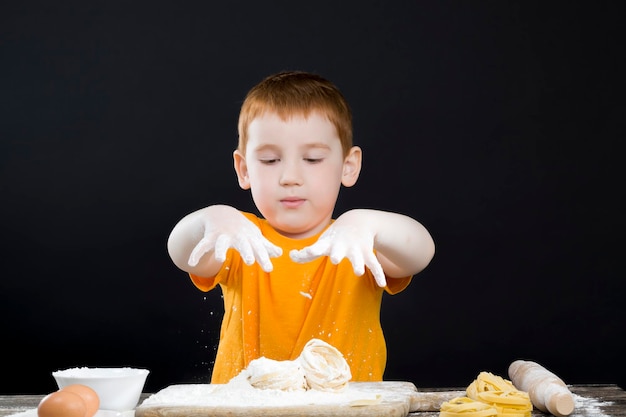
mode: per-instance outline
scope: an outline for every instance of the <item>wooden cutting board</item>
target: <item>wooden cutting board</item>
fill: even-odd
[[[313,390],[302,393],[297,393],[255,390],[251,393],[228,390],[226,385],[216,384],[192,384],[172,385],[147,398],[135,409],[135,417],[290,417],[294,416],[305,417],[311,416],[332,417],[404,417],[414,411],[438,411],[441,403],[457,396],[465,395],[465,391],[423,392],[418,391],[413,383],[400,381],[384,381],[380,382],[352,382],[346,391],[338,394],[320,392]]]

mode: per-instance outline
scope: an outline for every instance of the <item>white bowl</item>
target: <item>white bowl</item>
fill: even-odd
[[[145,369],[132,368],[128,367],[116,368],[93,368],[83,367],[81,368],[72,368],[53,372],[52,374],[59,388],[60,389],[72,384],[81,384],[91,387],[98,394],[100,401],[100,410],[126,411],[134,409],[137,405],[145,384],[149,371]]]

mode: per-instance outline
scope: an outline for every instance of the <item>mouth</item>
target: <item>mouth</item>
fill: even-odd
[[[281,199],[280,202],[284,207],[289,208],[297,208],[304,204],[305,200],[305,199],[294,197],[288,197],[290,198]]]

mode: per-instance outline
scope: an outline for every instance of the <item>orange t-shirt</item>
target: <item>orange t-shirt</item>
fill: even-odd
[[[272,258],[273,272],[265,273],[258,264],[246,265],[235,250],[230,249],[221,270],[211,279],[190,274],[193,284],[202,291],[209,291],[219,284],[222,290],[225,310],[220,333],[220,340],[212,376],[212,383],[227,383],[253,360],[262,356],[276,360],[292,360],[299,356],[305,344],[312,338],[324,340],[341,351],[350,366],[353,381],[379,381],[383,378],[387,352],[380,320],[380,312],[383,290],[390,294],[396,294],[408,286],[412,277],[389,278],[385,289],[378,287],[369,269],[360,277],[354,274],[351,263],[346,259],[334,266],[327,256],[302,264],[293,262],[289,257],[291,249],[301,249],[316,242],[320,235],[298,240],[284,237],[271,227],[267,221],[249,213],[242,213],[258,226],[266,238],[283,249],[282,257]]]

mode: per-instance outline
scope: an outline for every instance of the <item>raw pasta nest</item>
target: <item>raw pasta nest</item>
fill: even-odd
[[[479,373],[476,379],[468,386],[467,391],[468,397],[477,400],[477,393],[488,391],[513,391],[517,390],[512,382],[501,377],[485,371]]]
[[[495,407],[488,404],[465,397],[457,397],[449,401],[442,403],[440,409],[440,417],[494,417],[498,415],[498,413]]]
[[[324,341],[317,339],[311,339],[305,346],[298,360],[302,365],[307,383],[310,388],[326,391],[340,391],[346,388],[351,377],[351,372],[348,364],[339,350]]]
[[[261,357],[252,361],[236,378],[244,377],[252,387],[263,389],[276,389],[286,391],[290,391],[314,389],[322,391],[342,391],[347,387],[352,375],[348,364],[340,351],[331,345],[319,339],[311,339],[305,346],[299,357],[294,360],[279,361]]]
[[[474,401],[481,402],[493,407],[497,412],[497,417],[530,417],[532,412],[532,404],[528,393],[517,389],[512,382],[489,372],[481,372],[475,380],[467,387],[466,391],[467,397]],[[483,417],[477,415],[471,417]]]

